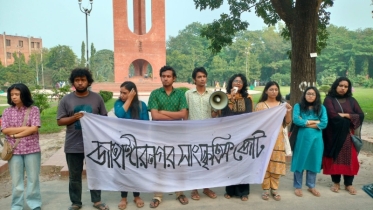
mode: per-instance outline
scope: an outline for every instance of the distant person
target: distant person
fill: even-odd
[[[196,86],[195,88],[190,90],[186,91],[185,95],[187,103],[189,108],[188,115],[188,120],[199,120],[208,119],[212,117],[216,117],[219,111],[212,108],[209,102],[210,97],[213,91],[209,91],[206,87],[207,79],[207,71],[202,67],[198,67],[193,70],[192,75],[193,80]],[[208,188],[204,188],[203,191],[204,194],[213,199],[217,197],[216,193]],[[200,200],[200,196],[197,189],[193,189],[191,193],[191,198],[194,200]]]
[[[283,129],[285,127],[290,123],[292,119],[291,115],[292,107],[290,104],[286,103],[286,107],[287,111],[284,117],[283,123],[279,132],[277,138],[275,145],[273,149],[269,164],[266,171],[262,186],[263,191],[262,196],[262,200],[268,200],[270,193],[276,201],[280,201],[281,197],[277,190],[278,190],[280,177],[286,173],[286,159]],[[279,106],[282,102],[282,97],[278,83],[273,81],[269,81],[271,82],[267,82],[257,105],[256,106],[255,111],[265,110],[274,107]]]
[[[325,146],[323,161],[323,174],[330,175],[334,185],[330,189],[334,192],[339,192],[341,178],[342,174],[344,178],[344,189],[348,191],[351,195],[355,195],[357,192],[353,185],[354,176],[358,174],[359,168],[358,154],[354,145],[351,140],[351,134],[355,134],[355,130],[363,124],[364,114],[358,102],[352,96],[352,85],[350,80],[345,77],[340,77],[334,81],[324,101],[328,116],[328,124],[323,133],[324,146]]]
[[[177,78],[175,70],[170,66],[165,66],[160,69],[160,76],[162,83],[163,87],[152,91],[149,98],[148,103],[148,109],[151,113],[152,119],[154,121],[163,121],[182,120],[186,120],[188,117],[187,112],[188,106],[186,101],[185,94],[182,90],[173,88],[173,84]],[[154,208],[158,207],[162,200],[163,194],[164,193],[156,192],[153,199],[150,204],[150,208]],[[179,192],[175,192],[176,197],[179,202],[184,205],[188,204],[188,200],[182,191],[177,191]]]
[[[75,87],[75,92],[65,95],[61,100],[58,107],[57,116],[57,124],[60,126],[66,126],[65,148],[64,149],[69,172],[69,194],[72,205],[67,209],[72,210],[77,210],[83,207],[81,199],[82,193],[82,177],[84,158],[85,158],[83,141],[82,130],[80,120],[84,114],[80,111],[107,116],[107,112],[102,97],[98,94],[87,89],[89,88],[94,81],[90,71],[86,68],[76,68],[71,73],[69,79],[70,83]],[[101,201],[101,190],[90,190],[91,197],[91,201],[96,209],[105,210],[109,210],[109,207]]]
[[[226,89],[227,96],[229,101],[226,107],[221,110],[221,116],[223,117],[243,114],[252,112],[254,107],[253,106],[253,101],[247,90],[247,86],[248,86],[246,77],[242,74],[234,74],[229,80]],[[248,201],[250,192],[250,184],[234,184],[236,185],[225,186],[225,192],[224,197],[228,199],[234,196],[238,196],[242,201]]]
[[[322,130],[326,128],[328,121],[325,107],[321,104],[320,93],[315,87],[308,87],[304,92],[299,103],[294,105],[293,114],[293,124],[299,127],[295,143],[294,151],[292,156],[291,171],[294,172],[294,176],[293,185],[295,189],[294,194],[299,197],[303,197],[302,188],[303,171],[306,170],[306,185],[308,189],[314,196],[319,197],[320,195],[319,191],[315,189],[316,183],[316,177],[317,173],[320,173],[324,148],[322,136]]]
[[[139,100],[137,88],[133,82],[129,81],[124,81],[120,86],[120,95],[119,99],[115,102],[114,106],[114,110],[115,114],[118,118],[132,119],[139,120],[149,120],[149,116],[146,104],[142,101]],[[118,208],[122,210],[127,208],[127,199],[128,191],[121,191],[121,200],[119,204],[118,203]],[[144,201],[140,197],[140,192],[133,192],[134,200],[137,207],[140,208],[144,206]]]
[[[25,178],[25,173],[27,177],[26,190],[26,202],[30,209],[36,210],[40,210],[42,205],[40,189],[40,183],[39,179],[41,164],[41,151],[39,143],[39,135],[38,130],[41,125],[40,118],[40,112],[38,107],[32,105],[34,102],[32,98],[31,93],[28,87],[21,83],[10,85],[7,91],[7,101],[10,106],[3,111],[2,118],[1,129],[6,139],[14,148],[13,156],[11,158],[8,162],[8,166],[12,183],[12,194],[11,209],[24,209],[24,194],[25,188],[24,180]]]

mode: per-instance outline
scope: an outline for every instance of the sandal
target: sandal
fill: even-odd
[[[226,199],[230,199],[232,197],[226,193],[225,192],[224,196]]]
[[[334,183],[332,187],[329,189],[333,192],[338,193],[340,189],[340,184],[338,183]]]
[[[142,208],[144,206],[144,202],[139,196],[134,198],[134,203],[136,204],[137,208]]]
[[[186,196],[185,195],[181,195],[176,198],[182,205],[184,205],[188,204],[188,200]]]
[[[299,197],[302,197],[303,196],[302,189],[295,189],[294,194]]]
[[[213,199],[214,199],[218,196],[214,193],[216,192],[214,192],[208,188],[207,188],[203,190],[203,193],[209,197]]]
[[[118,209],[122,210],[126,209],[127,204],[128,202],[127,203],[127,198],[122,198],[122,199],[118,205]]]
[[[318,191],[314,188],[308,188],[308,191],[312,193],[314,196],[319,197],[320,197],[320,192]]]
[[[67,209],[70,210],[78,210],[82,208],[82,206],[74,204],[72,205]]]
[[[269,191],[268,190],[264,190],[261,197],[262,197],[263,200],[269,200]]]
[[[274,200],[279,201],[281,200],[281,196],[278,194],[277,190],[271,190],[271,193],[274,199]]]
[[[248,201],[249,200],[248,195],[245,195],[241,196],[241,201]]]
[[[157,208],[159,206],[160,202],[160,200],[153,198],[150,204],[150,208]]]
[[[191,194],[191,198],[194,200],[200,200],[200,196],[197,190],[192,190]]]
[[[94,208],[101,210],[109,210],[109,207],[104,203],[100,203],[96,205],[93,205]]]
[[[349,194],[354,195],[358,194],[357,193],[356,189],[351,185],[347,186],[345,186],[345,190],[349,192]]]

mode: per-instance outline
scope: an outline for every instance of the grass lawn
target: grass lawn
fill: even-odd
[[[373,122],[373,89],[366,88],[360,87],[354,87],[353,96],[358,102],[360,106],[365,114],[365,118],[364,121],[367,122]],[[290,87],[286,86],[284,87],[280,87],[280,90],[283,97],[290,92]],[[257,103],[260,97],[261,93],[259,94],[252,94],[255,105]],[[264,88],[264,86],[260,86],[255,88],[255,90],[262,92]],[[320,93],[323,101],[325,95],[324,93]]]

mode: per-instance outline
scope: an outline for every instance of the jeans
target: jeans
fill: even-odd
[[[66,159],[69,171],[69,194],[72,205],[75,205],[82,206],[82,200],[81,202],[82,192],[82,177],[83,167],[84,157],[85,157],[84,153],[66,153]],[[100,202],[101,200],[101,190],[90,190],[91,198],[91,202],[95,203],[96,202]]]
[[[26,202],[28,206],[32,209],[39,208],[42,204],[40,190],[40,184],[39,179],[41,163],[41,152],[23,155],[15,155],[9,160],[8,165],[12,182],[12,197],[11,210],[23,210],[24,196],[24,171],[26,171],[27,178],[26,193]]]
[[[316,178],[316,176],[317,174],[311,171],[306,170],[306,186],[308,186],[310,188],[315,188]],[[302,187],[303,171],[301,172],[295,171],[294,174],[294,182],[293,184],[294,188],[299,189],[303,188]]]

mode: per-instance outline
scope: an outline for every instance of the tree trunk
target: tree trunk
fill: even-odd
[[[291,94],[290,103],[294,104],[300,101],[303,91],[309,86],[316,86],[316,57],[311,57],[310,53],[316,53],[316,47],[317,43],[316,38],[317,34],[319,1],[313,0],[307,0],[303,1],[297,1],[294,11],[294,14],[291,25],[288,25],[290,30],[292,47],[291,58],[291,89],[290,87]]]

